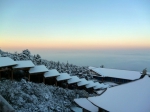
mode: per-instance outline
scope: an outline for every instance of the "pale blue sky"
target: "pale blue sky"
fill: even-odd
[[[0,43],[2,48],[15,48],[19,46],[23,48],[27,46],[30,48],[40,48],[39,42],[43,48],[65,48],[69,47],[74,48],[79,48],[83,46],[83,48],[92,48],[94,49],[102,47],[127,47],[125,46],[134,47],[150,47],[150,0],[43,0],[0,0],[0,37],[1,41]],[[17,43],[13,44],[15,41],[19,41]],[[71,45],[68,44],[70,41]],[[8,40],[10,42],[8,45]],[[122,43],[123,45],[119,44]]]

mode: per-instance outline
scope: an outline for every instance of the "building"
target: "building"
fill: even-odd
[[[136,80],[142,77],[141,76],[142,74],[140,72],[136,71],[120,70],[116,69],[100,68],[89,67],[90,71],[93,72],[94,75],[92,76],[97,79],[101,82],[113,82],[119,84],[120,84]]]
[[[36,66],[34,66],[34,67],[29,69],[29,76],[28,76],[28,79],[30,81],[32,79],[32,80],[35,80],[35,81],[38,80],[38,82],[43,82],[43,80],[45,79],[44,74],[45,72],[48,72],[48,69],[44,65],[36,65]],[[35,80],[35,79],[37,79]],[[42,80],[41,80],[42,79]]]
[[[20,61],[14,61],[18,64],[14,66],[13,67],[13,72],[21,70],[22,72],[23,70],[26,75],[27,76],[29,76],[29,72],[30,68],[33,68],[35,66],[32,62],[31,60],[22,60]],[[12,78],[13,80],[13,75]]]
[[[48,71],[49,72],[44,73],[44,78],[43,82],[46,83],[53,85],[55,85],[53,84],[57,85],[57,81],[56,78],[61,75],[60,74],[56,69],[52,69]]]
[[[12,67],[18,64],[16,63],[18,62],[16,62],[10,58],[8,57],[0,57],[0,78],[1,80],[1,75],[7,75],[5,73],[6,73],[9,72],[11,73],[7,73],[9,74],[9,78],[10,76],[12,80],[13,78],[13,68]],[[4,72],[5,70],[5,72],[4,74]]]

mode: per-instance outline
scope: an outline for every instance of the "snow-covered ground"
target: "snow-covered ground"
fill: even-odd
[[[17,112],[57,112],[70,112],[71,107],[76,106],[76,105],[73,100],[78,97],[81,98],[85,98],[89,97],[96,96],[96,94],[89,94],[84,90],[73,90],[65,89],[58,87],[54,86],[46,85],[42,83],[37,83],[29,82],[23,79],[21,81],[17,81],[3,80],[0,81],[0,93],[12,106],[16,111]]]

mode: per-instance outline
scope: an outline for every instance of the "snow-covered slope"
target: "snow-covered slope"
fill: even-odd
[[[19,82],[15,81],[5,80],[0,81],[0,92],[3,97],[9,102],[16,111],[17,112],[36,112],[34,111],[43,112],[68,112],[72,111],[70,110],[72,106],[76,106],[75,105],[73,100],[78,97],[76,96],[82,97],[95,96],[93,93],[93,95],[88,94],[86,91],[82,90],[73,90],[65,89],[58,87],[46,85],[42,83],[36,84],[37,83],[27,82],[23,79]]]

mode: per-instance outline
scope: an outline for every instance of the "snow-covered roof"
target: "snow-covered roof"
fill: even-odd
[[[92,70],[102,76],[106,77],[110,77],[124,79],[132,80],[139,79],[141,77],[141,73],[137,71],[133,71],[123,70],[114,69],[102,68],[93,68]]]
[[[95,85],[97,84],[92,81],[88,81],[88,85],[87,83],[86,88],[91,88],[95,86],[97,86]]]
[[[79,86],[83,86],[88,84],[89,83],[85,78],[81,78],[80,80],[81,81],[76,84]]]
[[[95,82],[96,86],[100,84],[99,82]]]
[[[61,75],[56,78],[58,82],[59,81],[71,79],[71,76],[67,73],[61,73],[59,74]]]
[[[74,112],[83,112],[83,109],[78,107],[71,107],[71,110]]]
[[[56,69],[52,69],[52,70],[47,71],[49,72],[44,73],[44,77],[46,78],[51,77],[55,77],[60,75],[60,74]]]
[[[99,90],[95,92],[98,94],[102,94],[105,90]]]
[[[4,67],[16,65],[17,63],[15,61],[8,57],[0,57],[0,67]]]
[[[110,87],[108,86],[110,85],[106,85],[102,83],[101,84],[97,84],[94,88],[95,89],[102,89]]]
[[[88,100],[92,102],[95,105],[108,111],[113,112],[149,112],[150,110],[150,78],[147,76],[146,76],[142,79],[141,79],[128,83],[117,86],[110,88],[107,89],[102,95],[95,97],[89,97]]]
[[[14,61],[18,64],[12,68],[30,68],[35,66],[32,62],[31,60],[27,60],[23,61]]]
[[[35,73],[40,73],[47,72],[49,70],[43,65],[37,65],[38,66],[34,66],[33,68],[30,68],[29,72],[30,74]]]
[[[80,79],[76,76],[72,76],[70,77],[72,78],[67,81],[69,85],[70,84],[80,82]]]
[[[74,99],[75,102],[81,107],[91,112],[98,112],[98,107],[97,107],[94,105],[89,101],[85,98],[80,98],[78,99]]]
[[[89,66],[88,69],[93,69],[97,67]]]

